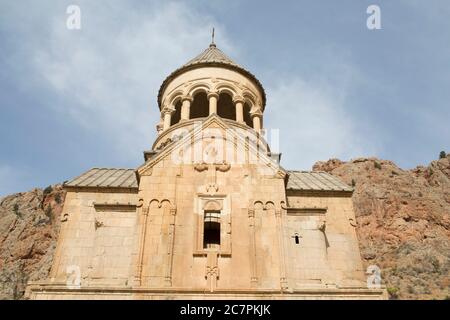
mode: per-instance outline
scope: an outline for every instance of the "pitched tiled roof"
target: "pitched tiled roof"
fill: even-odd
[[[138,188],[138,185],[134,169],[127,169],[93,168],[65,184],[66,187],[81,187],[104,188]],[[287,190],[316,191],[353,191],[353,188],[347,185],[337,178],[325,172],[293,171],[288,171],[289,177],[287,186]]]
[[[161,110],[161,103],[162,95],[166,87],[171,80],[180,74],[184,72],[192,69],[201,67],[206,66],[220,66],[234,70],[248,77],[254,81],[257,85],[261,91],[262,97],[263,98],[262,105],[263,110],[266,102],[266,97],[264,89],[262,85],[256,77],[250,72],[241,66],[236,63],[223,53],[216,45],[212,43],[208,48],[199,55],[191,60],[187,63],[181,67],[172,72],[163,82],[160,88],[158,95],[158,104]]]
[[[296,171],[288,171],[289,177],[287,185],[287,190],[317,191],[353,191],[353,188],[344,183],[339,179],[325,172]]]
[[[71,187],[79,187],[122,188],[137,188],[138,186],[136,177],[134,169],[125,169],[97,168],[93,168],[74,179],[64,184],[64,186]]]

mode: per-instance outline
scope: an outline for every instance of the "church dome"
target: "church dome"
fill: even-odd
[[[162,98],[165,90],[171,81],[182,73],[195,69],[205,67],[219,67],[232,70],[237,72],[250,79],[258,88],[262,97],[262,109],[264,109],[266,102],[266,97],[264,89],[259,80],[250,72],[235,62],[226,55],[212,42],[207,49],[181,67],[172,72],[163,82],[159,90],[158,97],[158,104],[160,109],[162,109]]]

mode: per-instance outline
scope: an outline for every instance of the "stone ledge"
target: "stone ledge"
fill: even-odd
[[[259,289],[255,288],[241,289],[221,289],[217,288],[214,292],[210,292],[205,288],[191,289],[171,287],[163,288],[155,288],[107,287],[91,287],[69,288],[65,285],[34,283],[30,282],[27,288],[26,294],[26,298],[37,299],[41,296],[45,299],[64,299],[65,297],[71,299],[118,299],[164,299],[202,299],[206,300],[213,299],[263,299],[267,300],[300,299],[367,299],[372,300],[387,299],[387,294],[385,288],[375,289],[370,289],[362,287],[330,288],[305,288],[288,291],[283,291],[279,289]]]

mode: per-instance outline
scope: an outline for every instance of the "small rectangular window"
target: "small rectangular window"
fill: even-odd
[[[204,233],[203,246],[206,250],[206,248],[220,248],[220,211],[205,211],[204,216]]]

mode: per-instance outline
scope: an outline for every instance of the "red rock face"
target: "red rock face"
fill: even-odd
[[[448,157],[433,162],[427,167],[418,167],[412,170],[401,170],[393,162],[372,158],[356,159],[349,162],[344,162],[335,159],[316,163],[312,169],[319,171],[326,171],[340,178],[350,185],[354,184],[355,190],[353,198],[358,225],[357,229],[363,261],[366,266],[374,264],[381,268],[383,280],[392,298],[409,299],[441,299],[449,297],[450,273],[450,157]]]
[[[35,189],[29,192],[15,194],[0,199],[0,299],[19,299],[23,296],[27,281],[45,279],[49,272],[60,224],[60,215],[64,201],[65,193],[60,185],[56,185],[45,190]]]
[[[340,178],[348,184],[355,187],[353,199],[358,224],[357,229],[363,261],[366,266],[376,264],[382,269],[382,278],[390,293],[391,298],[410,299],[441,299],[449,297],[450,277],[450,157],[433,162],[427,167],[418,167],[412,170],[402,170],[391,161],[363,158],[345,162],[336,159],[316,163],[313,169],[317,171],[326,171]],[[50,269],[60,224],[60,216],[65,193],[59,184],[45,191],[36,188],[29,192],[16,194],[0,199],[0,299],[20,299],[23,295],[27,280],[42,280],[47,278]]]

